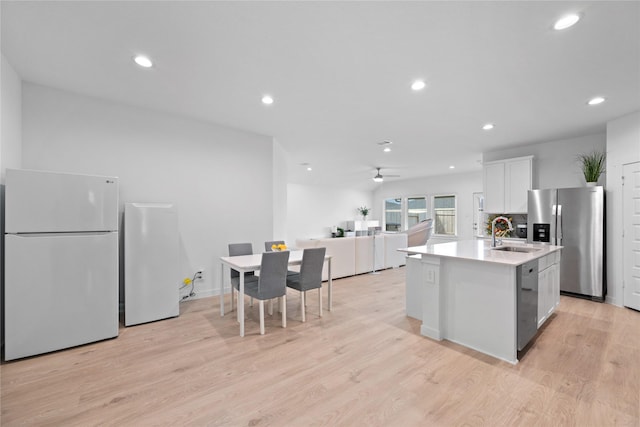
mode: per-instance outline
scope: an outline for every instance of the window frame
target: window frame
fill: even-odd
[[[405,231],[409,229],[409,199],[418,199],[420,198],[425,200],[425,216],[428,216],[430,211],[433,211],[430,208],[430,199],[429,195],[426,194],[422,195],[411,195],[403,197],[403,220],[404,222],[402,227],[402,231]]]
[[[458,211],[457,194],[453,193],[444,193],[440,194],[435,194],[431,196],[433,217],[433,236],[444,237],[458,237]],[[453,227],[454,229],[453,234],[445,234],[436,232],[437,228],[436,224],[437,222],[436,216],[435,199],[441,197],[439,198],[449,197],[453,197],[454,203],[453,211],[454,215]]]
[[[404,215],[405,209],[404,204],[405,206],[404,197],[386,197],[382,200],[383,224],[383,231],[391,231],[387,229],[387,205],[386,207],[387,200],[400,200],[400,220],[399,229],[391,232],[402,232],[405,220]],[[395,210],[390,212],[396,212]]]

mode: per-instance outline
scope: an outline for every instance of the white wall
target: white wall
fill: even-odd
[[[399,181],[385,182],[374,192],[373,205],[376,212],[383,212],[384,200],[388,198],[415,196],[428,195],[426,196],[456,194],[457,214],[457,240],[466,240],[474,238],[473,225],[473,192],[482,192],[482,171],[469,173],[444,175]],[[440,241],[455,240],[435,237],[428,242],[433,243]]]
[[[174,202],[178,205],[181,242],[181,268],[184,276],[192,276],[196,269],[205,268],[204,280],[196,285],[195,290],[199,297],[217,293],[219,284],[219,257],[226,255],[228,242],[252,242],[256,251],[263,248],[264,241],[273,238],[273,201],[274,197],[272,173],[273,142],[271,138],[158,112],[137,108],[26,83],[23,87],[23,168],[119,176],[120,180],[120,202]]]
[[[345,227],[346,221],[360,219],[356,208],[366,205],[371,208],[372,200],[370,192],[328,187],[303,185],[290,183],[287,187],[288,210],[287,215],[288,219],[286,241],[290,244],[294,244],[296,239],[304,239],[330,237],[332,226]],[[367,218],[371,220],[380,219],[375,210]]]
[[[483,153],[483,162],[533,155],[533,188],[560,188],[585,186],[585,180],[576,157],[582,153],[589,153],[595,150],[603,152],[606,148],[606,134],[595,134],[574,138],[540,143]],[[603,174],[599,181],[599,185],[606,185],[606,178]]]
[[[21,143],[22,137],[21,133],[22,125],[22,98],[21,87],[22,83],[20,77],[2,54],[1,57],[0,84],[0,184],[4,184],[6,168],[21,168]]]
[[[272,240],[285,240],[287,232],[287,205],[288,201],[287,188],[288,177],[287,172],[288,169],[287,164],[289,160],[287,153],[278,142],[274,140],[273,149],[273,231]]]
[[[623,226],[623,194],[622,181],[623,165],[640,161],[640,111],[638,111],[607,123],[607,185],[606,198],[607,220],[607,283],[608,289],[607,302],[617,305],[623,305],[623,290],[622,286],[623,276],[623,242],[622,238]],[[627,230],[627,235],[631,235],[631,230]]]

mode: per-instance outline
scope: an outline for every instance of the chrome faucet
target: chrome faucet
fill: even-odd
[[[507,218],[503,216],[500,216],[493,219],[491,224],[492,236],[492,240],[491,247],[497,247],[497,242],[495,234],[496,233],[495,226],[496,222],[501,219],[505,220],[508,224],[509,229],[507,230],[512,231],[513,229],[511,221]],[[503,244],[501,240],[499,240],[499,244]]]

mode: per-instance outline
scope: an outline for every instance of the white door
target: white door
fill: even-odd
[[[483,193],[473,193],[473,236],[483,236],[484,234],[483,207],[484,203]]]
[[[486,164],[483,169],[484,205],[484,211],[488,213],[505,213],[505,207],[504,203],[505,195],[505,165],[503,161],[491,164]]]
[[[624,294],[624,306],[640,311],[640,162],[624,165],[623,172],[624,177],[623,200],[624,251],[623,262]]]
[[[532,189],[531,159],[527,159],[507,162],[505,165],[505,206],[504,211],[510,213],[527,213],[527,204],[528,190]]]
[[[79,233],[57,234],[6,235],[5,243],[5,359],[10,360],[62,349],[117,336],[118,332],[118,232],[113,232],[83,234]]]
[[[125,325],[128,326],[178,316],[180,299],[179,292],[180,277],[179,258],[179,239],[177,209],[173,204],[126,203],[125,207],[124,232],[125,278]]]
[[[7,169],[6,174],[5,205],[5,232],[10,233],[112,231],[118,229],[118,180],[114,177],[95,176],[27,170]]]

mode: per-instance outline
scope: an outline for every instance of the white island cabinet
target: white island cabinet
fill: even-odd
[[[560,300],[560,252],[555,252],[539,258],[538,265],[538,328],[542,326],[549,318],[559,304]]]
[[[548,279],[542,278],[542,289],[538,296],[538,307],[533,312],[534,321],[533,328],[539,327],[555,308],[559,299],[559,276],[560,246],[523,244],[510,246],[518,247],[521,252],[492,248],[489,242],[473,240],[399,249],[408,254],[406,280],[407,315],[422,320],[421,334],[434,339],[451,341],[511,363],[517,363],[518,341],[518,267],[539,259],[538,278],[547,273]],[[545,313],[542,322],[537,321],[542,309]]]

